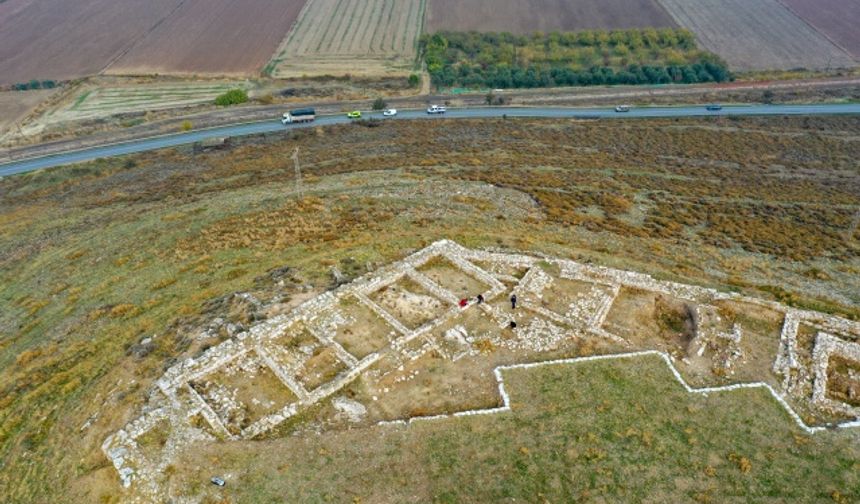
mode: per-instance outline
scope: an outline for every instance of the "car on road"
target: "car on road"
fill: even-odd
[[[722,110],[723,107],[719,104],[710,104],[706,106],[706,110],[711,111],[718,111]]]
[[[362,115],[360,111],[352,111],[347,113],[347,117],[350,119],[359,119],[363,116]]]
[[[435,105],[431,105],[427,110],[427,114],[444,114],[446,111],[446,107],[442,106]]]
[[[628,105],[619,105],[615,107],[615,112],[621,113],[624,112],[629,112],[631,107]]]
[[[397,115],[397,110],[395,109],[387,109],[383,111],[383,116],[386,117],[392,117]]]

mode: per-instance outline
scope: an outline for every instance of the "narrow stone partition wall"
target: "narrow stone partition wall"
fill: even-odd
[[[442,414],[406,416],[385,423],[404,424],[418,420],[504,412],[510,408],[502,377],[505,369],[552,364],[573,364],[590,360],[657,355],[669,365],[678,381],[690,392],[707,393],[754,387],[765,388],[781,403],[800,427],[813,434],[823,427],[806,423],[788,403],[805,405],[824,416],[833,415],[841,426],[857,426],[860,409],[852,401],[860,379],[860,324],[826,314],[789,308],[781,304],[690,285],[659,281],[647,275],[560,259],[497,251],[467,249],[445,239],[381,269],[310,300],[289,313],[259,323],[201,354],[170,367],[158,381],[139,417],[106,439],[101,447],[115,467],[124,487],[136,485],[145,493],[158,495],[157,477],[178,453],[201,441],[251,439],[274,428],[313,405],[334,396],[360,376],[367,381],[377,368],[400,369],[432,352],[443,362],[487,363],[497,382],[501,406]],[[746,335],[740,326],[724,321],[717,304],[727,301],[784,315],[781,333],[773,340],[773,358],[759,379],[711,387],[693,387],[681,376],[686,366],[720,358],[724,370],[742,358]],[[626,297],[637,302],[656,300],[642,309],[665,305],[668,315],[682,322],[684,313],[694,324],[690,341],[671,347],[660,337],[645,335],[639,340],[613,330],[609,320]],[[811,327],[819,331],[811,355],[804,357],[798,347],[798,333]],[[488,347],[504,351],[505,361],[491,361]],[[604,355],[589,355],[589,345],[602,345]],[[163,444],[148,441],[154,432],[165,436]],[[834,372],[840,389],[828,391]],[[582,356],[557,360],[558,354]],[[511,297],[519,299],[515,309]]]

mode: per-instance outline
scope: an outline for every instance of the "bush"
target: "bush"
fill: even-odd
[[[186,120],[182,122],[181,127],[182,131],[189,131],[193,128],[193,124],[190,120]]]
[[[420,84],[420,76],[416,74],[411,74],[408,79],[409,86],[415,88],[413,87],[418,87]]]
[[[218,96],[215,100],[215,104],[219,106],[230,106],[244,103],[248,101],[248,95],[246,91],[242,89],[232,89]]]
[[[385,100],[382,97],[375,99],[372,105],[372,109],[376,111],[382,110],[387,108],[387,104]]]

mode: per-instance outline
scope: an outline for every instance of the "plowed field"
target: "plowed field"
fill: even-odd
[[[776,0],[660,0],[680,25],[694,32],[702,46],[724,58],[733,70],[782,69],[792,69],[797,68],[818,69],[854,66],[854,62],[850,55],[838,47]]]
[[[369,75],[402,74],[410,72],[416,58],[417,39],[421,32],[426,0],[310,0],[293,29],[268,67],[272,74],[279,77],[299,77],[303,75]]]
[[[808,22],[834,42],[850,52],[856,59],[860,60],[860,3],[856,0],[780,0],[796,14]]]
[[[240,2],[229,0],[187,0],[170,16],[157,26],[109,69],[110,74],[185,74],[194,73],[228,75],[241,75],[256,74],[262,69],[294,22],[306,0],[244,0]]]
[[[0,3],[0,85],[39,79],[63,80],[98,73],[176,8],[181,0],[150,0],[146,1],[122,0],[8,0]]]
[[[427,18],[427,31],[504,31],[516,33],[528,33],[536,31],[562,31],[592,29],[614,29],[656,27],[675,27],[673,20],[655,0],[429,0]]]

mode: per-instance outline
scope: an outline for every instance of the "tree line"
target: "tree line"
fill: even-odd
[[[57,86],[57,82],[53,80],[38,80],[34,79],[24,83],[17,83],[12,85],[12,89],[16,91],[34,90],[41,89],[52,89]]]
[[[518,88],[581,85],[723,82],[732,79],[726,65],[717,55],[697,49],[692,34],[686,30],[664,29],[627,30],[515,35],[508,33],[442,32],[421,37],[421,49],[434,85],[438,87],[501,88]]]

